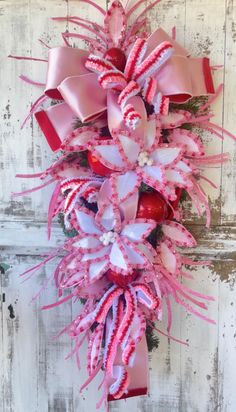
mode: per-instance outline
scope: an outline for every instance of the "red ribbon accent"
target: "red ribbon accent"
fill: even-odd
[[[147,395],[148,394],[148,390],[146,386],[145,388],[137,388],[129,390],[127,394],[123,394],[119,399],[119,400],[128,398],[132,397],[137,396]],[[108,397],[108,401],[118,401],[113,396],[109,394]]]

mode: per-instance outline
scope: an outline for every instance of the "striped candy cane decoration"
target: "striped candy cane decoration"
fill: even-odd
[[[118,70],[107,60],[98,56],[90,55],[85,64],[86,68],[98,74],[99,74],[98,80],[101,86],[105,89],[112,89],[120,92],[118,99],[118,104],[120,105],[124,120],[127,126],[133,129],[137,128],[141,121],[141,116],[129,102],[130,98],[136,95],[142,91],[142,96],[149,104],[153,104],[155,113],[167,114],[169,102],[166,97],[157,92],[157,85],[156,80],[151,76],[172,56],[173,48],[171,43],[165,41],[159,45],[142,61],[145,55],[147,48],[147,43],[144,39],[138,38],[129,54],[125,68],[124,73]]]

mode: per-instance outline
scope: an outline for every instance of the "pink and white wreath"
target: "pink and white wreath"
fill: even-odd
[[[51,184],[54,188],[48,209],[48,234],[50,238],[52,221],[59,218],[68,239],[54,252],[33,268],[28,269],[24,274],[33,274],[53,258],[58,260],[53,276],[58,294],[58,300],[43,307],[49,309],[68,301],[81,301],[80,313],[59,334],[66,333],[73,339],[74,347],[69,356],[75,355],[79,367],[79,351],[84,341],[88,340],[87,365],[88,378],[81,388],[86,387],[101,370],[103,378],[98,390],[102,392],[97,408],[111,400],[146,394],[148,390],[147,339],[154,331],[182,344],[186,343],[171,335],[173,313],[172,301],[203,320],[214,323],[204,312],[213,298],[185,285],[184,278],[193,279],[185,265],[206,265],[211,262],[197,262],[185,256],[179,249],[196,247],[196,241],[182,223],[181,194],[188,194],[199,216],[206,212],[206,227],[210,226],[211,216],[208,197],[202,186],[203,180],[216,187],[202,172],[209,166],[217,167],[228,159],[228,154],[207,155],[198,129],[207,130],[216,138],[235,137],[212,121],[211,105],[222,89],[222,85],[215,91],[209,57],[195,58],[175,40],[175,29],[170,37],[161,27],[151,33],[147,29],[146,13],[161,0],[156,0],[143,9],[144,0],[136,1],[131,7],[129,0],[125,7],[117,0],[113,1],[106,12],[94,0],[79,0],[95,9],[102,17],[104,23],[98,24],[77,16],[55,17],[55,21],[66,21],[88,31],[88,36],[77,32],[63,32],[64,47],[48,48],[48,59],[14,56],[9,57],[43,62],[47,64],[45,84],[20,76],[26,83],[44,88],[43,93],[33,105],[25,121],[33,114],[53,151],[60,151],[58,158],[46,171],[35,174],[18,174],[18,177],[39,178],[42,183],[37,187],[15,195],[27,194]],[[71,38],[84,40],[90,50],[79,49],[69,43]],[[159,328],[165,308],[167,312],[166,332]]]

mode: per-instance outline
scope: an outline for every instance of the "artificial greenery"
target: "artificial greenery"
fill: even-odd
[[[194,97],[185,103],[179,104],[175,103],[171,103],[170,106],[170,111],[173,110],[185,110],[190,112],[195,115],[198,113],[201,107],[202,106],[208,101],[208,97],[204,96],[199,96],[201,97]]]
[[[64,216],[64,214],[63,213],[59,213],[58,216],[58,221],[61,226],[66,237],[70,238],[75,237],[78,233],[74,228],[70,230],[65,227]]]
[[[151,325],[148,325],[146,328],[146,336],[148,351],[151,352],[156,349],[158,348],[159,344],[159,339]]]

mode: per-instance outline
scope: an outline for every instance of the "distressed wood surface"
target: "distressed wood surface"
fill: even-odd
[[[98,399],[96,382],[80,395],[79,387],[85,379],[84,358],[80,373],[72,360],[64,360],[71,348],[71,343],[66,336],[56,340],[51,339],[72,317],[77,309],[69,304],[44,313],[39,310],[42,305],[51,302],[56,298],[54,290],[50,283],[45,293],[37,300],[31,302],[33,296],[37,294],[45,278],[52,272],[53,264],[48,265],[41,274],[22,284],[18,275],[26,269],[40,261],[41,257],[48,249],[52,250],[64,240],[61,230],[55,223],[51,241],[47,243],[45,223],[50,188],[16,200],[10,200],[11,191],[23,190],[38,182],[32,181],[15,180],[15,172],[33,173],[44,169],[54,159],[34,121],[29,122],[24,130],[20,130],[20,124],[27,110],[39,94],[39,90],[28,87],[17,79],[18,74],[24,73],[35,79],[44,80],[45,67],[32,62],[16,61],[5,58],[9,53],[21,55],[46,56],[46,51],[38,41],[39,37],[53,46],[61,44],[59,32],[68,26],[49,21],[49,17],[70,14],[99,19],[99,14],[77,0],[2,0],[0,4],[1,58],[0,74],[1,78],[0,167],[1,172],[0,231],[1,236],[0,245],[1,255],[0,262],[8,263],[12,268],[5,274],[1,274],[0,293],[1,314],[0,373],[1,377],[0,412],[80,412],[95,411],[95,404]],[[114,412],[121,412],[127,410],[142,412],[236,412],[236,393],[235,389],[236,373],[236,294],[235,290],[236,262],[236,228],[235,224],[236,176],[236,144],[228,139],[223,142],[205,132],[204,137],[209,153],[216,153],[224,150],[231,154],[231,160],[221,168],[208,170],[206,174],[218,184],[217,191],[205,185],[213,210],[213,226],[209,232],[204,227],[204,221],[199,221],[189,203],[185,203],[185,220],[198,241],[198,248],[187,253],[212,260],[212,267],[194,270],[194,288],[216,297],[216,302],[210,305],[209,316],[217,320],[217,326],[211,326],[175,307],[175,320],[172,334],[190,342],[188,349],[160,336],[159,349],[150,355],[150,395],[112,403],[109,409]],[[223,64],[223,69],[215,73],[216,83],[225,82],[224,93],[214,105],[217,122],[235,133],[236,47],[236,0],[163,0],[150,14],[152,29],[160,25],[170,33],[172,26],[177,25],[177,39],[195,55],[211,55],[213,65]],[[98,5],[106,7],[107,0],[97,0]]]

